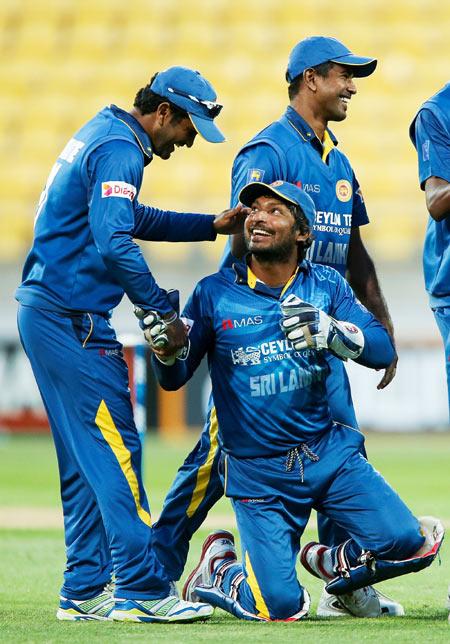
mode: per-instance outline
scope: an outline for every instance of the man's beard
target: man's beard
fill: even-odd
[[[251,250],[249,246],[247,239],[246,242],[247,248],[257,260],[267,263],[286,263],[292,258],[292,241],[288,240],[280,244],[275,247]]]

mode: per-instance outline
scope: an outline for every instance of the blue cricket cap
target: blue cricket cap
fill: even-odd
[[[316,211],[314,203],[310,196],[303,190],[297,186],[291,183],[279,180],[269,184],[261,182],[252,182],[243,187],[239,195],[240,202],[247,207],[251,207],[253,203],[258,197],[272,195],[299,206],[307,219],[310,227],[314,225]]]
[[[352,53],[345,45],[335,38],[320,36],[313,36],[300,41],[292,50],[290,54],[286,74],[286,79],[289,83],[302,73],[307,69],[326,62],[332,62],[351,67],[354,77],[366,77],[373,73],[377,65],[377,59],[359,56]]]
[[[217,96],[211,84],[197,71],[181,66],[174,66],[158,73],[149,88],[157,94],[166,98],[172,103],[187,112],[197,132],[206,140],[213,143],[223,142],[226,138],[214,123],[214,119],[221,111],[222,105],[216,102]]]

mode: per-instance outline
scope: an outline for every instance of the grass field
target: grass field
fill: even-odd
[[[401,618],[365,620],[351,618],[336,620],[315,618],[315,609],[321,590],[320,582],[299,569],[299,574],[312,595],[313,609],[309,620],[294,624],[269,624],[243,623],[218,610],[208,623],[186,626],[101,623],[61,623],[54,619],[64,560],[63,532],[58,525],[59,495],[55,456],[50,439],[46,437],[0,437],[0,642],[84,643],[141,641],[186,643],[219,641],[223,644],[240,641],[286,643],[303,641],[323,643],[350,642],[450,642],[450,627],[445,606],[447,587],[450,582],[449,546],[445,542],[441,552],[442,562],[418,574],[406,576],[380,585],[380,589],[403,603],[408,616]],[[369,435],[367,445],[371,460],[397,490],[417,515],[432,514],[441,518],[450,530],[450,434],[422,435]],[[178,466],[196,438],[166,444],[151,435],[145,450],[146,484],[154,517],[159,513],[165,493]],[[210,529],[220,526],[233,529],[234,522],[227,501],[223,500],[212,511],[208,526],[194,537],[187,572],[196,562],[201,544]],[[316,537],[312,523],[305,534],[305,540]]]

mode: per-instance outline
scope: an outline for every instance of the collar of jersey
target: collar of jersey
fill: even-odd
[[[286,118],[290,124],[297,132],[303,140],[304,142],[308,142],[318,149],[318,150],[322,156],[323,144],[317,137],[313,129],[309,125],[298,113],[295,109],[288,105],[285,115]],[[335,147],[338,143],[337,139],[329,128],[326,128],[326,132]]]
[[[236,275],[236,284],[247,285],[251,290],[275,297],[272,289],[257,278],[248,265],[247,261],[248,255],[243,260],[233,263],[233,268]],[[309,262],[304,260],[299,263],[295,272],[289,279],[283,288],[280,297],[284,294],[295,280],[299,272],[308,272],[309,268]]]
[[[110,108],[114,116],[124,123],[133,133],[144,155],[145,165],[147,165],[152,160],[153,154],[151,145],[151,141],[148,135],[135,117],[134,117],[128,112],[115,105],[111,105]]]

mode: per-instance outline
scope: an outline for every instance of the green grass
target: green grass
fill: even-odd
[[[442,565],[435,564],[421,573],[398,578],[380,585],[380,589],[403,603],[407,612],[406,618],[370,620],[320,620],[314,617],[297,624],[269,624],[243,623],[218,610],[208,623],[187,626],[98,623],[59,623],[54,617],[64,561],[63,535],[61,530],[19,530],[0,527],[0,641],[62,643],[150,641],[155,642],[236,642],[246,638],[251,642],[409,642],[447,642],[450,638],[445,602],[447,587],[450,581],[449,548],[445,542],[442,551]],[[450,435],[432,434],[428,435],[370,435],[367,442],[371,460],[408,503],[416,514],[435,514],[450,524],[450,510],[448,500],[450,485],[449,459]],[[44,437],[4,438],[0,439],[0,507],[59,508],[59,498],[56,460],[50,440]],[[177,468],[195,439],[174,444],[163,443],[152,436],[147,444],[145,462],[146,484],[154,514],[159,513],[164,495]],[[300,577],[312,595],[314,609],[321,591],[320,582],[299,570]],[[187,572],[194,565],[207,530],[202,530],[194,537]],[[225,499],[212,512],[217,516],[232,515]],[[315,537],[314,530],[308,529],[305,540]]]

